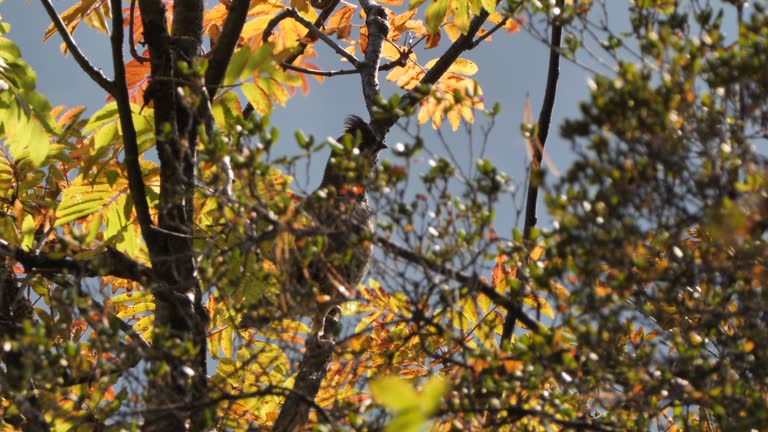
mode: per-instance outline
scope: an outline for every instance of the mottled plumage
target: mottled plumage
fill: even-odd
[[[307,230],[310,235],[295,235],[295,247],[288,247],[286,256],[276,256],[275,260],[286,275],[278,306],[289,317],[311,315],[313,320],[313,333],[320,333],[325,316],[332,308],[350,298],[370,267],[372,252],[373,217],[365,188],[366,181],[376,164],[379,152],[386,147],[364,120],[356,116],[350,116],[346,121],[345,134],[338,138],[342,148],[335,148],[328,160],[320,186],[297,207],[297,217],[306,221],[301,231]]]

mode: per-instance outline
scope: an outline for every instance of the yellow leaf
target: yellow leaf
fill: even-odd
[[[119,304],[123,304],[131,302],[143,302],[152,301],[153,297],[152,293],[146,292],[142,292],[129,292],[120,294],[113,297],[109,299],[109,303],[115,305]]]
[[[538,296],[534,295],[528,295],[523,298],[523,303],[548,317],[554,319],[554,311],[546,300]]]
[[[570,294],[568,290],[562,284],[555,282],[551,284],[551,291],[557,296],[560,301],[563,301],[569,298]]]
[[[453,73],[457,73],[463,75],[470,76],[475,74],[479,70],[476,64],[470,60],[462,58],[458,58],[448,69],[447,72]],[[424,67],[426,69],[431,69],[435,65],[439,58],[436,58],[429,61]]]
[[[451,41],[453,42],[460,37],[462,33],[458,26],[457,26],[455,22],[449,22],[444,25],[443,28]]]
[[[61,20],[67,28],[70,33],[73,33],[78,26],[90,12],[97,0],[81,0],[59,15]],[[44,42],[48,40],[51,36],[58,33],[56,27],[51,23],[46,30],[43,39]]]
[[[143,303],[139,303],[133,306],[130,306],[118,311],[116,314],[119,318],[133,317],[142,313],[156,310],[155,309],[155,304],[152,302],[145,302]]]
[[[233,353],[233,347],[232,343],[235,330],[233,326],[229,325],[224,328],[221,332],[221,348],[223,352],[226,357],[231,358]]]
[[[530,259],[533,263],[537,261],[542,257],[544,253],[544,249],[542,245],[544,243],[541,243],[535,247],[531,252],[530,255]]]

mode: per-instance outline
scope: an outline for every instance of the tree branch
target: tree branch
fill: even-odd
[[[115,83],[107,78],[101,70],[92,65],[79,48],[58,14],[49,0],[40,0],[42,4],[68,49],[77,63],[86,74],[97,84],[108,93],[114,97],[115,89]]]
[[[552,24],[551,41],[546,88],[541,110],[539,115],[536,142],[532,147],[532,159],[529,172],[526,206],[526,214],[524,224],[524,239],[528,239],[532,228],[536,225],[536,210],[540,176],[540,170],[544,148],[548,136],[557,88],[557,84],[559,77],[560,50],[562,33],[562,25],[557,21]],[[563,0],[557,0],[557,6],[561,11],[563,7]]]
[[[24,265],[26,271],[33,271],[44,275],[48,274],[65,272],[82,277],[113,276],[137,282],[146,285],[153,281],[154,277],[151,269],[135,261],[128,256],[114,249],[108,248],[102,252],[98,252],[83,259],[77,260],[70,257],[60,258],[54,258],[34,252],[15,247],[4,240],[0,240],[0,256],[12,258]]]
[[[320,7],[321,11],[314,23],[314,27],[319,28],[317,29],[324,27],[326,21],[330,16],[340,2],[340,0],[329,0],[326,4],[322,4],[326,2],[319,2],[311,1],[312,6],[317,8]],[[281,66],[288,64],[292,64],[299,57],[303,54],[308,44],[303,40],[308,39],[313,41],[316,40],[311,31],[308,31],[300,42],[295,52],[281,63]]]
[[[140,63],[144,63],[150,60],[149,59],[138,54],[136,50],[134,38],[134,30],[135,12],[136,0],[130,0],[129,21],[129,48],[131,55],[134,59]]]
[[[472,44],[473,48],[478,46],[481,43],[489,38],[497,31],[503,27],[507,22],[511,18],[507,16],[503,18],[500,22],[493,27],[482,35],[473,41]]]
[[[404,260],[418,265],[424,268],[456,281],[472,290],[476,290],[486,295],[495,303],[506,309],[509,316],[513,316],[531,330],[535,332],[540,332],[543,327],[538,321],[526,314],[518,303],[509,298],[502,295],[496,291],[494,287],[483,281],[476,275],[467,275],[445,264],[438,263],[395,244],[383,237],[379,236],[374,236],[374,242],[388,252]]]
[[[132,197],[142,235],[147,243],[150,253],[154,253],[155,249],[153,227],[148,205],[142,171],[139,162],[139,153],[136,132],[132,117],[132,113],[127,85],[123,53],[124,34],[122,10],[122,0],[112,0],[111,4],[112,10],[112,28],[111,43],[113,64],[115,76],[115,90],[113,96],[117,105],[122,133],[129,187]]]
[[[552,28],[548,72],[545,94],[538,120],[538,132],[532,149],[532,159],[529,172],[526,205],[526,212],[523,233],[524,240],[528,240],[532,229],[536,224],[536,210],[541,172],[541,163],[550,125],[552,112],[553,111],[559,75],[560,48],[562,32],[562,26],[559,22],[555,21]],[[502,335],[502,341],[508,341],[512,335],[517,317],[509,313],[504,320]],[[563,7],[563,0],[557,0],[557,6],[561,11]]]
[[[301,430],[308,418],[310,409],[314,404],[314,400],[324,379],[327,366],[331,359],[335,343],[331,340],[324,340],[314,334],[307,343],[305,353],[302,359],[301,365],[292,390],[287,396],[272,430],[274,432],[289,432]]]
[[[239,40],[243,28],[245,23],[250,4],[250,0],[235,0],[230,4],[229,12],[222,27],[222,31],[213,48],[209,62],[205,78],[209,99],[212,101],[225,75],[226,70]]]
[[[346,59],[357,68],[360,66],[360,61],[354,56],[343,49],[326,35],[319,30],[315,25],[301,16],[296,9],[292,8],[282,10],[269,21],[264,31],[262,39],[266,43],[275,28],[281,21],[288,18],[292,18],[305,27],[312,36],[321,40],[337,53]]]
[[[364,9],[366,13],[366,26],[368,30],[368,42],[365,56],[364,63],[360,65],[356,65],[360,71],[364,98],[369,115],[373,118],[375,102],[380,95],[380,88],[378,80],[378,74],[383,45],[386,40],[389,30],[386,11],[382,6],[371,0],[361,0],[361,5]]]

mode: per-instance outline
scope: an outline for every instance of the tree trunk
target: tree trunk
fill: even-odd
[[[178,66],[182,63],[192,64],[202,48],[203,0],[176,0],[174,7],[172,32],[168,33],[164,6],[160,0],[139,0],[145,39],[150,52],[151,76],[146,98],[154,103],[157,146],[161,167],[158,227],[147,240],[153,269],[159,283],[152,288],[156,303],[153,345],[155,352],[150,368],[145,430],[162,431],[186,430],[185,423],[190,419],[193,430],[204,430],[211,424],[210,410],[195,408],[206,401],[206,313],[202,306],[202,292],[197,277],[193,243],[193,202],[196,159],[195,148],[200,120],[193,102],[206,94],[201,88],[192,88]]]

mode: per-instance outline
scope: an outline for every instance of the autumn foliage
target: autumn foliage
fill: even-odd
[[[388,0],[383,2],[222,0],[214,5],[201,1],[79,0],[58,13],[49,0],[41,0],[52,21],[42,40],[63,34],[62,49],[105,94],[101,107],[53,107],[36,89],[36,75],[14,43],[10,25],[0,19],[0,430],[6,430],[464,430],[761,430],[768,426],[765,269],[767,216],[765,161],[768,17],[760,1],[750,10],[744,2],[634,1],[619,7],[629,30],[616,31],[615,4],[605,1]],[[298,206],[303,194],[294,179],[315,153],[330,149],[353,156],[355,140],[325,141],[270,126],[269,113],[340,74],[360,76],[372,130],[384,140],[399,120],[408,138],[395,143],[369,179],[333,195],[370,195],[376,217],[374,266],[342,310],[337,333],[322,339],[311,327],[309,308],[284,289],[291,277],[287,256],[312,260],[327,238]],[[526,99],[519,140],[528,148],[529,172],[515,182],[505,161],[489,161],[484,153],[493,122],[502,120],[497,95],[489,96],[474,78],[482,66],[462,56],[477,45],[521,37],[521,30],[543,40],[550,55],[539,118]],[[560,173],[546,155],[561,58],[574,62],[592,73],[589,98],[572,118],[558,125],[560,136],[572,144],[573,161]],[[115,77],[106,77],[74,44],[85,24],[112,48]],[[446,133],[473,127],[482,131],[483,145],[455,140],[443,147],[427,142],[416,124]],[[536,223],[538,192],[542,190],[552,222]],[[380,77],[400,88],[394,95],[381,95]],[[473,160],[458,159],[454,152],[466,143]],[[248,314],[262,318],[256,326],[239,325]],[[327,132],[337,137],[345,113]],[[519,218],[508,233],[496,228]]]

